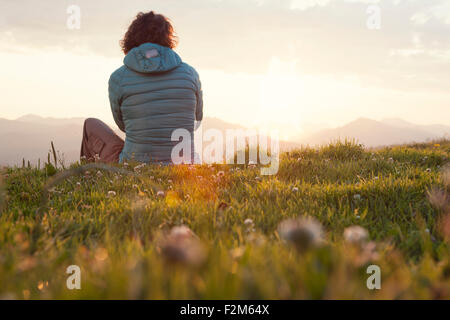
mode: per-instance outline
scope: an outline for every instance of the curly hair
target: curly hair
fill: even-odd
[[[134,20],[129,27],[124,37],[120,42],[120,46],[126,55],[130,50],[143,44],[149,42],[161,45],[172,49],[176,47],[177,43],[177,38],[175,34],[174,29],[169,19],[163,15],[155,13],[152,11],[147,13],[139,12]]]

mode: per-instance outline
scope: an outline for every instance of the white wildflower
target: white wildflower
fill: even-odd
[[[157,197],[164,197],[165,196],[165,192],[163,191],[158,191],[157,193]]]
[[[250,226],[254,224],[253,220],[249,218],[247,218],[244,222],[244,223],[246,226]]]
[[[116,196],[116,192],[114,191],[108,191],[108,196],[111,197],[115,197]]]
[[[146,165],[147,164],[143,163],[139,165],[138,164],[135,168],[134,166],[134,171],[138,173],[139,173],[141,169],[143,169]]]

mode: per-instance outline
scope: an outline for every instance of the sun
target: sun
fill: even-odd
[[[263,75],[260,82],[259,111],[256,116],[258,125],[271,129],[275,128],[280,129],[281,136],[287,138],[298,133],[291,132],[296,128],[300,131],[301,114],[302,110],[301,108],[303,96],[303,90],[304,86],[301,78],[296,72],[296,61],[283,61],[277,58],[272,58],[270,62],[267,74]]]

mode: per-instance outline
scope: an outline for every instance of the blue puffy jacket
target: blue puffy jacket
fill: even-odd
[[[193,139],[194,120],[201,121],[203,116],[203,102],[201,85],[198,74],[195,69],[182,61],[178,54],[170,48],[151,43],[147,43],[131,50],[124,59],[124,65],[115,71],[111,76],[109,82],[109,98],[114,119],[119,128],[126,133],[126,138],[124,148],[120,156],[120,162],[132,159],[141,162],[156,162],[171,163],[171,155],[172,149],[179,141],[171,141],[172,132],[176,129],[181,128],[186,129]],[[193,140],[191,144],[193,153]]]

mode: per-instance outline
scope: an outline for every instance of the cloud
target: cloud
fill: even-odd
[[[309,74],[341,76],[355,76],[368,85],[388,86],[404,90],[411,88],[450,90],[450,8],[447,0],[386,0],[382,1],[360,0],[294,0],[290,1],[268,0],[157,0],[151,1],[129,0],[125,6],[120,0],[76,0],[82,11],[81,30],[67,30],[66,25],[68,2],[20,0],[10,1],[1,0],[0,5],[2,20],[0,24],[0,41],[3,47],[25,49],[31,47],[42,49],[60,48],[74,52],[87,52],[110,57],[121,56],[118,43],[135,14],[139,11],[153,10],[164,13],[172,19],[180,37],[179,51],[185,60],[201,69],[215,69],[252,74],[265,73],[273,56],[286,61],[296,60],[298,73],[305,75]],[[381,9],[381,30],[369,30],[366,26],[367,15],[366,10],[369,3],[379,5]]]
[[[304,10],[312,7],[319,6],[324,6],[330,3],[331,0],[292,0],[290,5],[290,9],[293,10]]]

